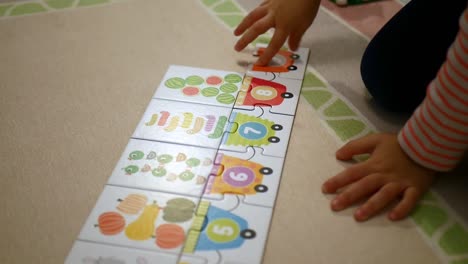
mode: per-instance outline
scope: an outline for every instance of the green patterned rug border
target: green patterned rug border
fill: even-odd
[[[22,16],[35,14],[49,12],[54,12],[58,11],[84,7],[94,6],[118,2],[124,0],[32,0],[30,1],[13,1],[5,3],[0,3],[0,19],[5,18]]]
[[[436,192],[431,190],[425,195],[411,215],[411,219],[424,239],[440,258],[443,263],[456,264],[468,264],[468,227]],[[351,140],[377,131],[370,121],[336,90],[312,67],[308,66],[304,80],[301,95],[319,115],[323,124],[338,141],[343,144]],[[200,0],[201,4],[220,22],[231,31],[236,27],[247,13],[238,3],[232,0]],[[272,35],[264,34],[251,43],[252,47],[258,43],[268,43]]]

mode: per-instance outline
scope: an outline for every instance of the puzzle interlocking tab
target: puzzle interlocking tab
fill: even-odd
[[[300,48],[297,53],[283,50],[277,54],[270,65],[263,67],[251,65],[245,76],[238,73],[181,66],[170,66],[149,104],[97,202],[87,219],[67,258],[66,263],[225,263],[261,263],[282,171],[309,53],[308,49]],[[264,47],[258,47],[256,54],[262,54]]]

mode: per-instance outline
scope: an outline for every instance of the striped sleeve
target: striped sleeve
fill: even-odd
[[[448,171],[455,167],[468,148],[468,7],[459,20],[460,28],[456,38],[448,51],[446,60],[439,70],[435,79],[428,85],[425,99],[413,114],[399,133],[398,140],[400,145],[407,155],[419,164],[425,167],[439,171]]]

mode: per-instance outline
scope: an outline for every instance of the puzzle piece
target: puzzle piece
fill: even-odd
[[[273,208],[280,181],[284,158],[268,157],[262,155],[261,150],[257,151],[253,148],[249,147],[250,152],[244,153],[225,151],[219,151],[215,160],[215,165],[206,185],[204,199],[223,199],[224,194],[229,194],[238,195],[243,197],[243,203],[269,207]]]
[[[232,209],[226,207],[225,200],[219,201],[211,201],[203,199],[200,203],[196,213],[196,219],[194,220],[183,251],[185,256],[197,256],[206,258],[211,263],[261,263],[264,248],[272,212],[272,208],[260,207],[253,206],[240,203],[238,206]],[[228,200],[230,195],[225,195]]]
[[[132,137],[138,139],[143,139],[196,146],[207,147],[216,149],[219,145],[226,128],[231,109],[229,108],[181,102],[157,99],[152,99],[139,124]],[[234,131],[236,127],[230,126]]]
[[[249,110],[253,110],[257,106],[271,106],[270,112],[280,114],[295,115],[296,110],[301,90],[302,80],[279,78],[279,77],[271,81],[251,76],[246,76],[243,81],[242,86],[235,103],[235,108]]]
[[[186,195],[191,195],[196,197],[200,197],[203,191],[208,178],[211,172],[216,153],[216,149],[211,149],[158,142],[142,140],[130,139],[128,144],[108,181],[109,184],[134,188],[148,189]]]
[[[89,241],[111,245],[142,249],[178,255],[181,251],[188,231],[192,223],[199,199],[166,193],[152,192],[113,186],[106,186],[81,231],[79,235],[80,240]]]
[[[296,79],[302,81],[306,70],[309,53],[309,49],[305,48],[299,48],[298,50],[293,52],[288,50],[281,50],[274,56],[269,64],[265,66],[254,65],[250,65],[246,75],[260,78],[268,80],[275,80],[277,77],[291,79]],[[254,56],[260,56],[264,52],[267,45],[265,44],[257,44]]]
[[[88,264],[150,264],[154,263],[167,264],[172,264],[177,263],[178,255],[174,254],[159,252],[155,252],[144,250],[126,248],[94,243],[80,241],[76,241],[74,244],[72,249],[65,262],[65,264],[75,264],[79,263]]]
[[[219,148],[220,150],[224,150],[241,152],[245,152],[248,146],[264,148],[264,155],[279,157],[284,157],[286,153],[291,129],[294,117],[293,116],[273,114],[269,112],[265,112],[262,108],[256,107],[253,111],[249,111],[240,109],[233,109],[230,118],[230,125],[234,125],[236,129],[227,129],[232,133],[226,133]]]
[[[242,83],[243,75],[235,72],[221,71],[216,70],[190,67],[174,65],[171,65],[166,73],[155,94],[153,97],[159,99],[165,99],[211,105],[228,107],[230,109],[233,105],[238,92]]]

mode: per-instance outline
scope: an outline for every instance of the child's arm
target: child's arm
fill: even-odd
[[[241,51],[250,43],[256,39],[260,35],[272,28],[276,28],[273,36],[266,50],[259,59],[256,64],[263,65],[267,64],[279,50],[288,38],[288,43],[291,50],[296,50],[299,46],[300,41],[303,35],[312,23],[316,16],[320,4],[320,0],[267,0],[247,15],[234,31],[235,36],[243,35],[235,45],[235,51]]]
[[[425,99],[412,116],[398,135],[398,140],[405,153],[422,166],[439,171],[447,171],[455,167],[468,147],[468,8],[460,18],[460,30],[454,42],[447,53],[447,59],[440,69],[435,80],[431,82],[428,87]]]
[[[375,134],[349,142],[336,153],[338,159],[347,160],[358,154],[371,153],[370,158],[366,161],[355,165],[347,169],[325,182],[322,188],[325,193],[334,193],[341,188],[348,187],[334,199],[331,206],[333,210],[341,210],[365,198],[371,196],[355,213],[356,220],[360,221],[365,220],[381,211],[389,204],[401,197],[401,201],[391,210],[388,216],[391,220],[400,220],[409,214],[425,191],[429,188],[436,171],[443,171],[452,169],[457,163],[468,148],[468,8],[460,18],[460,29],[456,39],[448,51],[447,59],[440,69],[436,77],[428,86],[427,95],[425,99],[398,135]]]

